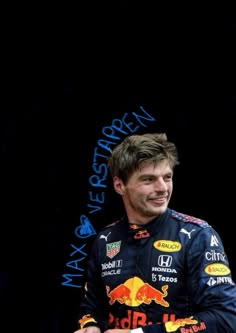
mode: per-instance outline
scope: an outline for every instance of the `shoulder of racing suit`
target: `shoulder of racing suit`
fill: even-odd
[[[183,222],[187,224],[187,223],[196,225],[200,227],[201,228],[211,228],[211,225],[210,227],[209,223],[202,219],[194,217],[194,216],[189,215],[178,212],[172,209],[171,212],[171,217],[180,222]]]
[[[121,219],[119,219],[105,226],[101,229],[101,231],[111,227],[114,227],[118,225],[122,222],[123,222],[123,221],[122,217]]]
[[[200,227],[201,228],[211,228],[211,225],[206,221],[202,219],[189,215],[179,212],[173,209],[170,209],[170,216],[174,219],[180,222],[184,222],[185,223],[190,225],[193,224]],[[124,222],[124,218],[121,218],[103,227],[100,231],[117,226],[123,223]]]

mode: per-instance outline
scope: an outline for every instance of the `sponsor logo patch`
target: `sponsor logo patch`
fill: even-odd
[[[181,243],[177,242],[178,241],[162,240],[158,240],[153,244],[156,249],[160,251],[167,252],[177,252],[181,250]]]
[[[207,282],[208,285],[211,286],[217,285],[220,284],[229,284],[234,285],[234,283],[231,278],[232,277],[224,276],[220,276],[216,277],[210,277],[208,281]]]
[[[120,252],[121,241],[116,241],[118,242],[114,242],[112,243],[106,244],[106,255],[110,258],[112,258]]]
[[[220,263],[212,263],[214,264],[207,265],[204,270],[208,275],[216,276],[219,275],[229,275],[231,272],[228,266],[225,265]]]

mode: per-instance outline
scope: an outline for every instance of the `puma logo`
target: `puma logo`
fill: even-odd
[[[101,234],[100,239],[105,239],[107,241],[108,236],[112,233],[110,232],[106,235],[102,235]]]
[[[188,235],[188,238],[191,239],[191,233],[195,231],[197,229],[192,229],[189,233],[186,229],[182,228],[181,228],[180,232],[181,232]]]

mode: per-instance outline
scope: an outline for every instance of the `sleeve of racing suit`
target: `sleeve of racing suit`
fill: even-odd
[[[96,240],[93,245],[88,259],[86,272],[85,279],[84,294],[83,294],[79,309],[78,322],[78,327],[81,328],[89,326],[96,326],[100,328],[102,333],[104,331],[108,328],[107,325],[107,303],[106,294],[100,282],[99,269],[97,265],[98,261],[99,249]]]
[[[236,287],[233,281],[227,257],[225,253],[221,238],[212,227],[202,228],[191,241],[186,249],[187,263],[186,269],[187,279],[187,283],[186,288],[188,288],[190,297],[193,304],[193,316],[188,318],[178,319],[173,322],[170,321],[160,325],[153,325],[142,327],[143,333],[159,333],[167,332],[190,333],[194,332],[209,333],[236,333]]]

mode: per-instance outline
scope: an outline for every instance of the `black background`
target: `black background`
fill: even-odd
[[[220,233],[230,260],[234,280],[236,275],[234,240],[235,170],[235,112],[236,108],[234,55],[235,33],[235,19],[230,8],[163,8],[119,3],[115,5],[89,4],[85,7],[70,8],[66,6],[51,8],[40,6],[31,10],[25,29],[24,39],[30,47],[30,53],[26,52],[30,75],[22,93],[27,102],[9,111],[1,111],[2,219],[1,248],[1,304],[7,312],[7,326],[23,328],[30,323],[32,329],[42,332],[71,333],[76,329],[76,315],[79,303],[80,289],[67,287],[61,284],[71,250],[70,245],[74,240],[73,232],[86,209],[94,148],[104,126],[110,126],[113,119],[138,111],[140,105],[157,120],[146,128],[141,128],[140,132],[165,131],[170,139],[176,143],[179,151],[181,164],[176,170],[171,206],[179,211],[205,219]],[[121,204],[111,188],[106,188],[106,201],[101,212],[92,216],[92,224],[98,228],[120,216]],[[26,108],[31,100],[31,109]],[[19,81],[19,90],[23,87]]]

